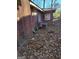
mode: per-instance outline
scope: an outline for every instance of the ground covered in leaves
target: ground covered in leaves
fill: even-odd
[[[52,31],[48,29],[41,29],[36,32],[36,34],[34,34],[32,38],[28,40],[28,42],[23,45],[23,46],[18,48],[18,59],[61,59],[61,31],[60,27],[61,29],[60,21],[56,21],[52,23],[53,27],[49,26],[46,28],[49,28],[54,29]]]

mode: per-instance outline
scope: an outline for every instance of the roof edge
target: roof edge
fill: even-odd
[[[31,5],[39,10],[43,12],[43,9],[42,9],[31,1],[30,0],[30,5]]]

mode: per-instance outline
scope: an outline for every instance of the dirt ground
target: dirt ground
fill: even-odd
[[[48,25],[46,29],[40,29],[35,33],[37,34],[34,34],[32,38],[28,40],[29,41],[22,46],[23,47],[18,47],[18,53],[17,51],[18,57],[17,59],[61,59],[61,22],[62,21],[58,20],[53,22],[49,25]],[[51,29],[53,30],[50,30]]]

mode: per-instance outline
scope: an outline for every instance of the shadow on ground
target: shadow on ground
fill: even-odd
[[[30,40],[21,47],[18,47],[18,59],[61,59],[61,21],[59,20],[56,21],[52,22],[52,29],[53,27],[52,31],[48,31],[47,29],[39,29],[36,34],[35,33],[31,39],[28,39]],[[51,28],[50,26],[49,28]]]

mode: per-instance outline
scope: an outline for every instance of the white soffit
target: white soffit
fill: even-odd
[[[40,11],[44,11],[33,3],[31,1],[30,4],[31,5],[40,10]]]

